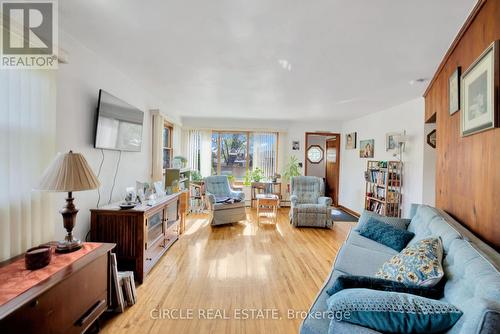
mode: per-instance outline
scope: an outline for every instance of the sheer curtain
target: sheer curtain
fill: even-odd
[[[36,186],[44,170],[55,156],[56,85],[54,72],[43,70],[0,70],[0,145],[1,149],[0,156],[0,261],[10,258],[23,252],[30,247],[53,239],[54,227],[57,211],[52,203],[50,194],[32,190]]]
[[[187,150],[187,157],[190,168],[194,170],[198,170],[203,177],[210,176],[211,174],[211,130],[204,130],[192,129],[188,130],[187,139],[188,139]]]
[[[262,169],[265,177],[270,178],[276,171],[277,134],[275,133],[254,132],[252,135],[253,143],[253,169],[258,168]]]

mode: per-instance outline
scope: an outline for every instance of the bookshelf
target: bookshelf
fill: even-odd
[[[165,186],[170,188],[171,192],[174,193],[179,191],[190,190],[191,174],[191,170],[188,168],[179,169],[175,168],[167,168],[165,171]]]
[[[402,162],[396,161],[368,161],[365,173],[366,186],[365,193],[365,209],[379,214],[384,216],[397,217],[401,217],[401,211],[402,196],[401,192],[402,186],[402,174],[403,166]]]

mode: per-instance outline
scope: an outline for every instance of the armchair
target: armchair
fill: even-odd
[[[206,203],[211,215],[211,225],[219,225],[237,222],[246,219],[245,203],[244,201],[245,197],[243,192],[235,191],[231,189],[227,176],[223,175],[219,176],[209,176],[204,179],[206,195],[205,194]],[[233,199],[237,201],[232,202],[223,202],[228,199]]]
[[[332,200],[328,197],[324,197],[324,183],[321,178],[312,176],[300,176],[291,178],[291,194],[290,199],[291,203],[290,216],[290,221],[294,227],[304,226],[313,227],[323,227],[330,228],[333,226],[331,214],[331,208]]]

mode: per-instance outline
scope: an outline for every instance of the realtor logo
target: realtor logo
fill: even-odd
[[[57,68],[57,52],[58,48],[57,43],[58,34],[57,25],[58,21],[57,2],[54,0],[48,0],[44,1],[3,1],[1,4],[3,18],[2,25],[2,42],[0,68],[24,69],[28,68],[35,69],[53,69]]]

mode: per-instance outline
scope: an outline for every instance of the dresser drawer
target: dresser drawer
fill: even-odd
[[[61,282],[32,300],[0,322],[0,333],[81,333],[86,330],[99,315],[106,310],[108,303],[108,253],[105,253],[81,269],[73,273]]]

